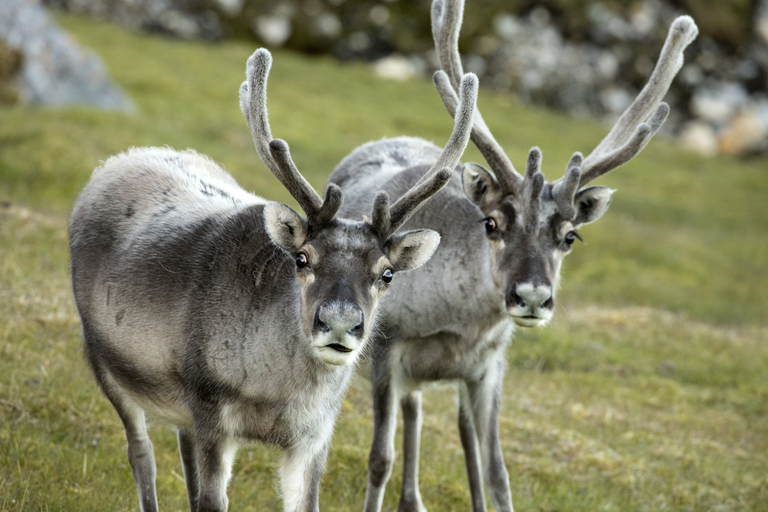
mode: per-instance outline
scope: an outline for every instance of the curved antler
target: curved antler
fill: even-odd
[[[328,223],[334,218],[342,203],[342,193],[339,187],[333,184],[328,184],[324,201],[298,170],[291,157],[288,144],[280,139],[273,139],[270,128],[266,103],[267,97],[266,89],[268,76],[273,58],[268,50],[262,48],[255,51],[253,55],[248,59],[246,71],[247,80],[240,86],[240,106],[249,126],[256,151],[266,166],[295,199],[306,214],[310,225],[319,226]]]
[[[691,16],[680,16],[672,23],[658,61],[647,83],[633,102],[621,116],[609,133],[582,163],[581,186],[629,161],[641,151],[664,122],[669,112],[669,106],[661,101],[683,64],[683,51],[698,36],[698,28]]]
[[[384,191],[379,192],[374,200],[371,225],[381,235],[387,237],[401,227],[426,201],[440,190],[448,182],[468,143],[475,113],[478,88],[478,79],[472,72],[463,76],[459,88],[459,95],[455,110],[454,127],[450,137],[437,160],[425,174],[402,196],[390,207],[388,194]]]
[[[458,46],[459,33],[463,16],[464,0],[433,0],[431,14],[433,38],[442,70],[436,72],[433,78],[435,85],[444,104],[450,114],[454,115],[458,104],[457,91],[459,80],[463,73]],[[476,111],[470,138],[483,156],[499,182],[504,192],[508,194],[516,192],[522,184],[523,178],[515,169],[511,162],[486,125],[480,113]]]

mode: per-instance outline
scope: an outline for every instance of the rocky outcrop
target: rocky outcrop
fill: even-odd
[[[134,30],[168,35],[184,39],[197,39],[216,40],[221,38],[222,32],[219,17],[213,9],[210,2],[206,0],[43,0],[48,7],[90,16],[96,19],[113,22]],[[238,6],[238,0],[222,0],[222,5]]]
[[[460,44],[466,70],[479,74],[484,86],[513,92],[526,101],[559,109],[575,115],[613,119],[632,101],[649,76],[672,20],[679,14],[691,14],[701,27],[699,39],[686,51],[686,64],[666,97],[673,111],[663,130],[681,136],[681,144],[704,154],[746,154],[765,151],[768,137],[768,0],[702,2],[698,0],[604,0],[595,2],[506,0],[471,0],[467,2]],[[375,73],[400,80],[418,74],[430,74],[436,66],[430,30],[429,1],[333,0],[43,0],[53,5],[117,22],[136,29],[165,33],[185,38],[249,37],[269,46],[280,46],[311,53],[329,52],[341,59],[365,59],[376,62]]]
[[[21,102],[31,104],[62,105],[77,103],[93,105],[105,109],[130,110],[133,106],[124,93],[110,80],[102,63],[94,54],[80,48],[70,36],[53,22],[37,0],[1,0],[0,5],[0,39],[18,55],[18,66],[9,81]]]

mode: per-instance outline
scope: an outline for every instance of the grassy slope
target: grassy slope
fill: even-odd
[[[607,218],[583,230],[588,246],[579,246],[567,261],[557,320],[547,329],[520,332],[509,354],[501,433],[516,506],[521,510],[758,510],[768,502],[768,383],[768,333],[765,308],[768,296],[768,235],[764,199],[768,193],[767,161],[702,160],[679,152],[667,142],[655,141],[637,161],[600,181],[619,190]],[[139,107],[134,116],[82,110],[0,109],[0,368],[0,510],[136,510],[137,502],[119,419],[97,389],[82,359],[79,328],[67,277],[66,218],[76,194],[100,160],[136,144],[193,147],[223,163],[246,188],[272,199],[289,199],[257,159],[237,105],[237,91],[251,47],[234,44],[211,46],[143,37],[68,16],[60,21],[85,44],[97,49]],[[384,136],[415,134],[443,144],[451,124],[429,82],[381,83],[365,67],[277,52],[270,82],[270,112],[274,134],[289,141],[299,167],[318,188],[337,161],[358,144]],[[559,175],[572,150],[593,148],[606,128],[521,106],[507,97],[483,95],[480,109],[514,162],[523,162],[527,148],[537,143],[544,150],[549,178]],[[451,390],[443,388],[426,392],[421,494],[431,511],[466,510],[469,505]],[[338,425],[320,499],[324,510],[357,510],[362,504],[371,421],[369,386],[361,380],[351,389]],[[279,453],[259,445],[240,451],[229,493],[233,510],[279,510],[272,469]],[[183,510],[185,495],[172,429],[159,425],[151,429],[157,459],[159,496],[163,510]],[[386,498],[387,511],[397,506],[398,467]],[[466,159],[480,160],[473,149]]]

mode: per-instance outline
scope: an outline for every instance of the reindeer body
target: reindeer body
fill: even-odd
[[[468,199],[461,185],[461,166],[457,166],[449,183],[428,203],[412,216],[405,226],[429,226],[437,232],[445,234],[429,265],[414,271],[412,280],[399,282],[392,286],[380,312],[384,334],[376,343],[385,343],[391,358],[398,359],[404,381],[412,383],[450,379],[469,379],[482,373],[490,358],[508,343],[515,326],[506,312],[503,294],[494,286],[491,272],[488,241],[480,221],[484,216],[480,209]],[[340,163],[329,178],[329,182],[339,185],[348,197],[341,210],[350,218],[359,217],[376,189],[383,188],[394,198],[401,195],[417,181],[440,154],[440,148],[429,142],[419,138],[400,137],[368,143],[356,149]],[[378,357],[383,348],[373,348],[374,357]]]
[[[157,416],[184,427],[193,428],[194,411],[201,407],[219,418],[228,436],[271,443],[285,448],[334,417],[353,367],[318,364],[299,320],[299,288],[294,275],[292,257],[272,244],[264,227],[264,199],[244,192],[225,171],[208,159],[191,151],[179,152],[164,148],[139,148],[110,159],[96,174],[75,204],[70,230],[75,294],[86,334],[85,351],[101,383],[114,383],[126,397]]]
[[[335,418],[355,365],[375,329],[377,305],[395,274],[419,267],[431,257],[439,243],[439,234],[428,229],[395,233],[411,215],[444,186],[468,142],[477,91],[477,77],[468,74],[462,82],[461,106],[449,141],[432,168],[392,206],[385,191],[375,195],[371,220],[355,221],[336,217],[343,200],[341,189],[331,184],[322,199],[295,167],[285,141],[272,138],[266,106],[266,83],[272,60],[268,51],[259,49],[247,60],[247,80],[240,86],[240,103],[261,160],[301,205],[306,217],[286,206],[246,193],[220,166],[193,151],[178,152],[167,148],[138,148],[112,158],[96,171],[76,202],[69,226],[73,289],[84,332],[86,355],[100,386],[117,411],[125,427],[129,457],[143,512],[157,511],[155,459],[146,429],[145,411],[176,425],[190,508],[194,512],[226,512],[228,505],[226,489],[238,444],[244,440],[265,442],[286,449],[280,471],[284,507],[287,512],[318,512],[319,487]]]
[[[648,83],[605,138],[585,159],[578,151],[570,158],[564,177],[548,183],[541,171],[541,152],[537,147],[530,150],[523,175],[519,175],[477,111],[470,136],[492,170],[473,163],[455,166],[451,181],[432,201],[410,219],[407,226],[434,229],[443,239],[429,266],[416,271],[409,282],[396,283],[380,313],[380,335],[372,339],[371,374],[374,412],[373,439],[369,459],[365,512],[379,512],[394,460],[394,443],[398,403],[403,411],[403,478],[398,512],[425,512],[418,486],[422,384],[435,381],[457,381],[459,394],[459,427],[474,512],[486,511],[485,489],[496,512],[513,512],[510,485],[499,438],[498,420],[505,361],[504,353],[516,326],[532,327],[546,324],[552,317],[562,261],[579,237],[578,228],[600,218],[607,211],[614,191],[606,187],[585,184],[633,159],[646,145],[667,117],[669,106],[661,101],[683,61],[682,52],[697,35],[697,27],[691,18],[683,15],[672,24],[660,57]],[[348,198],[343,210],[349,218],[360,218],[374,190],[383,187],[396,198],[437,159],[437,147],[420,139],[402,137],[365,144],[345,158],[328,179],[339,186]],[[458,111],[458,80],[463,74],[458,45],[464,0],[432,0],[432,31],[441,68],[434,76],[435,85],[450,115]]]
[[[476,472],[475,482],[482,486],[480,450],[485,461],[498,460],[501,454],[495,430],[499,404],[498,399],[505,366],[505,349],[511,341],[515,326],[507,311],[503,289],[496,285],[492,269],[490,245],[481,221],[485,215],[467,196],[462,186],[462,165],[458,165],[448,183],[434,198],[411,217],[406,226],[427,226],[441,234],[441,243],[428,265],[414,271],[409,282],[401,281],[392,286],[380,309],[380,335],[373,337],[370,360],[374,407],[374,438],[369,461],[369,480],[364,511],[378,511],[381,506],[384,488],[394,461],[394,430],[398,403],[402,408],[405,421],[403,483],[399,511],[423,511],[418,491],[419,441],[421,425],[420,390],[430,382],[457,382],[462,398],[460,424],[470,472]],[[373,192],[382,186],[394,199],[419,179],[439,154],[439,148],[424,139],[400,137],[365,144],[343,159],[328,179],[343,189],[347,200],[341,209],[349,219],[361,215]],[[495,503],[511,503],[508,485],[498,485],[492,498]],[[497,481],[508,479],[503,462],[485,467]],[[478,500],[484,500],[481,486],[479,495],[473,488],[474,510],[481,510]],[[470,425],[477,423],[479,440]]]

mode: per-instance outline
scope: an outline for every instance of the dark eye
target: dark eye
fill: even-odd
[[[490,217],[483,219],[483,220],[487,234],[489,234],[493,233],[497,230],[497,226],[496,221],[491,217]]]
[[[582,239],[576,231],[571,231],[566,234],[564,242],[570,246],[574,243],[576,239],[583,241]]]
[[[388,284],[392,281],[393,275],[393,273],[391,269],[388,268],[382,273],[381,278],[384,282]]]
[[[299,253],[296,259],[296,265],[297,269],[302,269],[309,265],[308,264],[308,259],[306,254],[302,252],[300,253]]]

